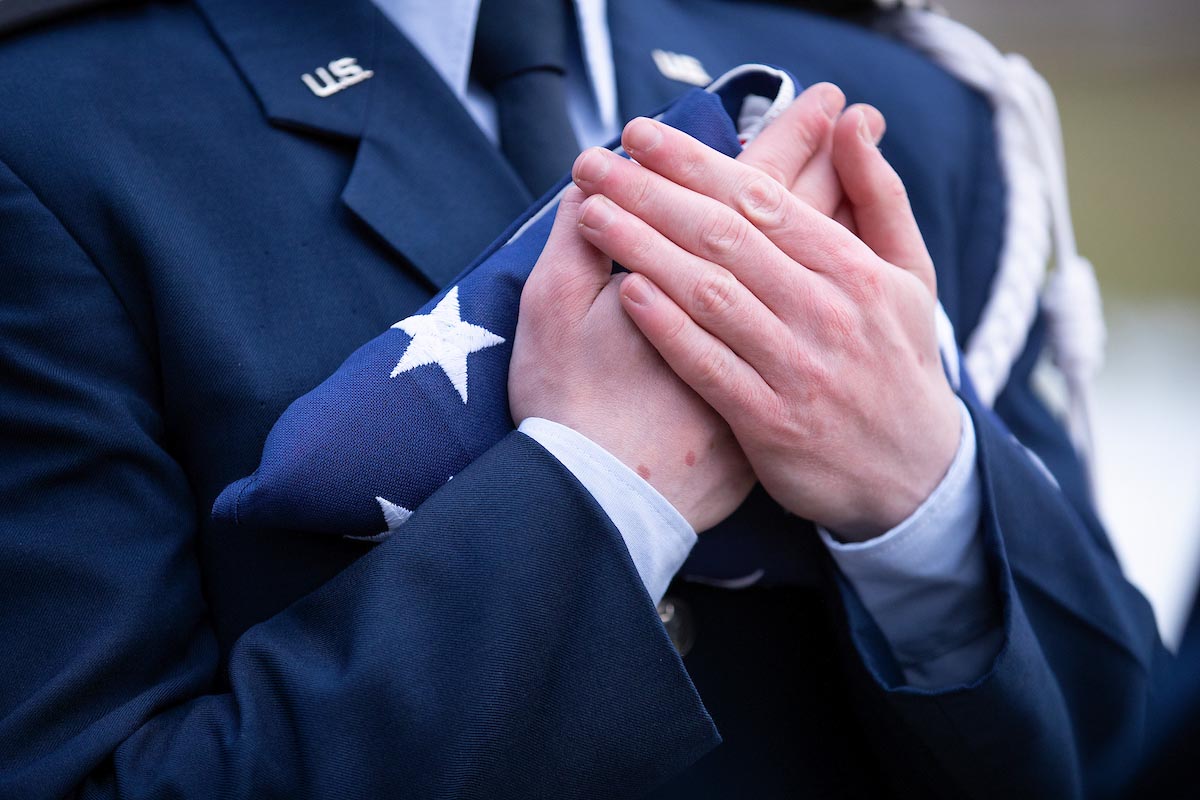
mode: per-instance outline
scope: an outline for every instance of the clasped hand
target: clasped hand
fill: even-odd
[[[642,117],[627,124],[621,141],[632,162],[601,148],[588,149],[577,160],[550,239],[524,290],[509,382],[513,419],[540,416],[574,427],[641,474],[700,531],[721,521],[744,499],[756,478],[781,506],[855,541],[877,536],[909,516],[941,481],[957,449],[961,423],[956,401],[941,366],[935,325],[936,277],[900,179],[875,146],[884,128],[881,114],[867,105],[847,108],[840,89],[822,83],[808,89],[734,161],[670,127]],[[611,275],[612,259],[629,269],[629,274]]]

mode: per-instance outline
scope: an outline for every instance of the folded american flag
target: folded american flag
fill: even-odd
[[[564,181],[518,220],[457,279],[422,308],[358,349],[324,382],[292,403],[269,432],[258,469],[222,490],[212,510],[216,518],[236,524],[319,532],[373,539],[393,531],[438,488],[514,429],[507,398],[507,378],[521,290],[547,239]],[[704,90],[690,90],[658,117],[728,156],[737,156],[743,141],[777,116],[797,94],[794,80],[782,70],[748,64],[731,71]]]

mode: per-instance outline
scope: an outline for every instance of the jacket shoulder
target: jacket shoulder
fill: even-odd
[[[0,36],[29,28],[59,18],[83,12],[112,2],[112,0],[8,0],[0,4]]]
[[[69,3],[49,2],[46,6],[57,7],[57,13],[32,12],[23,16],[12,16],[9,11],[0,12],[0,74],[18,76],[22,79],[0,82],[0,116],[9,117],[14,111],[36,116],[37,107],[76,105],[92,97],[94,104],[122,91],[122,87],[144,85],[152,80],[167,81],[180,70],[174,65],[186,62],[204,51],[219,56],[219,49],[196,9],[187,2],[104,2],[100,0],[75,0]],[[0,2],[0,10],[12,3]]]
[[[141,139],[143,146],[157,148],[161,130],[197,121],[201,107],[229,101],[229,92],[215,91],[224,85],[241,90],[241,81],[195,7],[183,2],[139,3],[101,3],[0,34],[0,75],[21,77],[0,82],[0,159],[27,180],[56,163],[58,170],[85,169],[85,162],[103,163],[106,145]]]

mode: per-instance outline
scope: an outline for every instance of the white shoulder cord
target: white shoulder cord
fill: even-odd
[[[1103,359],[1105,333],[1099,289],[1090,263],[1078,253],[1070,214],[1059,119],[1050,87],[1021,55],[1004,55],[973,30],[931,11],[904,9],[880,16],[880,26],[924,53],[953,75],[987,96],[993,106],[998,143],[1007,186],[1007,220],[999,266],[981,320],[968,339],[964,363],[983,402],[993,404],[1023,347],[1041,302],[1047,316],[1050,354],[1065,378],[1069,403],[1067,425],[1071,439],[1086,464],[1092,457],[1090,384]],[[1052,245],[1057,267],[1047,278],[1047,267]]]

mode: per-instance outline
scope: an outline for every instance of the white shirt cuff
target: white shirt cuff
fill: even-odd
[[[942,482],[911,516],[881,536],[859,543],[840,543],[828,530],[817,528],[825,545],[888,641],[909,685],[923,688],[939,688],[971,681],[984,674],[1001,645],[1003,635],[988,585],[981,529],[982,493],[976,458],[975,432],[969,412],[960,399],[962,425],[959,449]]]
[[[692,527],[667,500],[648,483],[614,456],[582,434],[566,426],[541,418],[526,418],[517,429],[531,437],[560,461],[596,500],[621,534],[639,574],[654,604],[661,600],[669,584],[688,556],[697,539]]]

